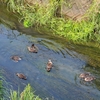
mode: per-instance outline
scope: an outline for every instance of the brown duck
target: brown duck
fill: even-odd
[[[25,75],[21,73],[16,73],[17,76],[22,79],[26,80],[27,79]]]
[[[46,67],[47,72],[50,72],[52,68],[53,63],[52,63],[51,59],[49,59]]]
[[[91,75],[90,74],[89,72],[84,72],[86,73],[82,73],[78,76],[83,79]]]
[[[16,62],[17,62],[22,59],[21,58],[21,57],[14,55],[16,56],[13,56],[10,58]]]
[[[89,77],[85,77],[84,80],[84,81],[89,82],[95,79],[96,79],[96,78],[92,76],[87,76]]]
[[[29,51],[29,52],[36,53],[38,52],[38,47],[33,44],[32,43],[31,47],[27,47]]]

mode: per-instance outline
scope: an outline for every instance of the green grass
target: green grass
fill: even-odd
[[[30,85],[28,84],[20,95],[19,94],[17,91],[11,91],[11,93],[10,100],[42,100],[40,97],[35,95]]]
[[[38,4],[39,3],[32,5],[32,6],[24,2],[26,1],[23,0],[4,0],[7,4],[7,9],[14,12],[19,14],[20,15],[19,20],[25,27],[35,27],[39,30],[40,26],[41,27],[45,29],[46,28],[52,32],[52,34],[63,37],[68,40],[70,40],[74,42],[83,42],[94,41],[99,43],[100,41],[100,11],[99,13],[95,13],[97,9],[100,9],[97,6],[96,0],[93,0],[93,3],[90,8],[87,12],[85,16],[82,17],[88,17],[88,20],[84,20],[80,22],[74,21],[70,19],[66,19],[62,17],[62,15],[61,13],[61,17],[58,17],[56,13],[57,13],[57,9],[61,9],[58,11],[61,11],[63,2],[64,3],[66,3],[66,6],[69,6],[68,2],[65,2],[65,0],[50,0],[49,4],[48,4],[45,6]],[[95,33],[94,31],[95,29]]]
[[[3,85],[4,78],[1,73],[1,70],[0,72],[0,100],[4,100],[5,89]]]
[[[11,89],[12,90],[7,90],[9,89],[9,85],[11,87],[9,84],[9,83],[6,82],[4,76],[3,78],[1,71],[0,74],[0,100],[42,100],[40,97],[35,95],[33,89],[32,91],[32,86],[31,88],[30,84],[27,85],[21,93],[20,94],[18,90],[18,92]]]
[[[89,39],[91,39],[91,32],[93,31],[94,23],[92,22],[90,23],[89,21],[85,22],[86,21],[78,22],[74,22],[73,20],[69,20],[65,21],[64,19],[55,19],[57,20],[53,19],[55,20],[52,19],[50,23],[52,23],[54,24],[51,24],[50,28],[53,30],[53,34],[55,34],[66,38],[75,42],[76,41],[81,41],[85,42]]]
[[[8,84],[5,80],[5,79],[2,74],[3,74],[3,70],[0,70],[0,100],[8,100],[9,96],[8,89],[7,88]]]
[[[3,84],[1,79],[0,81],[0,100],[4,99],[3,98]]]

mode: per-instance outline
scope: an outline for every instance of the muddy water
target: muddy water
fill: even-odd
[[[32,29],[25,28],[16,21],[16,19],[9,17],[7,17],[11,15],[3,9],[0,13],[1,18],[0,16],[2,22],[8,24],[13,24],[14,28],[13,29],[6,26],[2,24],[0,24],[0,69],[3,70],[6,81],[10,83],[12,85],[13,89],[18,89],[23,90],[23,89],[29,82],[36,92],[34,93],[38,95],[45,100],[47,97],[51,100],[99,100],[100,96],[100,69],[89,65],[87,60],[88,58],[86,55],[79,53],[72,49],[72,48],[76,48],[72,45],[58,38],[56,38],[52,36],[47,35],[39,34]],[[97,79],[92,82],[84,82],[80,80],[79,75],[81,73],[86,71],[91,72],[91,74],[95,76],[96,78]],[[38,46],[39,50],[38,54],[28,52],[27,47],[31,45],[33,43]],[[53,67],[51,71],[52,72],[46,72],[46,69],[45,69],[48,59],[51,59],[53,63]],[[11,60],[11,55],[18,55],[22,57],[22,60],[17,63]],[[17,72],[21,72],[27,76],[27,80],[23,80],[19,79],[16,75]]]

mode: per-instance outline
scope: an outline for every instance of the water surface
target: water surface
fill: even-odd
[[[7,81],[10,82],[14,89],[20,88],[20,90],[24,90],[23,89],[29,82],[36,92],[34,93],[38,95],[42,98],[45,99],[46,97],[50,98],[50,100],[54,99],[55,100],[91,100],[96,99],[94,100],[99,100],[100,96],[99,87],[99,71],[91,66],[87,63],[85,55],[80,54],[72,50],[70,50],[64,46],[65,45],[58,42],[57,42],[52,38],[49,39],[49,36],[45,36],[41,35],[35,36],[23,34],[19,32],[16,30],[12,30],[1,24],[0,25],[0,68],[4,70],[4,77],[5,75]],[[81,82],[80,77],[79,79],[79,74],[86,71],[89,71],[94,75],[98,78],[97,79],[91,83],[87,83]],[[32,53],[28,52],[27,47],[27,46],[31,46],[32,42],[33,43],[38,46],[40,52],[36,53]],[[49,58],[50,59],[51,59],[53,63],[53,68],[52,68],[51,72],[46,72],[45,68]],[[18,55],[22,57],[22,60],[17,63],[11,60],[11,55]],[[24,73],[27,77],[27,81],[19,79],[16,75],[17,71],[18,72]]]

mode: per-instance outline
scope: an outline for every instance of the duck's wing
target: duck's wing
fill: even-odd
[[[52,68],[52,63],[49,63],[48,61],[47,66],[48,68]]]
[[[25,75],[24,74],[20,74],[21,76],[21,78],[26,80],[27,79]]]

